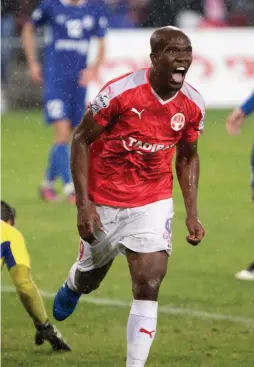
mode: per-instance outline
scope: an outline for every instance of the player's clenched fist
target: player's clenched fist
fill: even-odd
[[[83,240],[89,243],[93,243],[97,238],[94,231],[95,225],[96,225],[99,230],[103,230],[103,227],[101,223],[99,215],[96,210],[96,206],[91,202],[88,202],[87,205],[78,206],[78,208],[77,225],[80,236]]]
[[[187,242],[194,246],[198,245],[201,241],[203,238],[205,234],[205,231],[202,225],[199,220],[195,217],[187,217],[186,222],[186,226],[189,232],[189,235],[187,236],[186,237]]]

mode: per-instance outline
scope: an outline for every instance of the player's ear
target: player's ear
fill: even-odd
[[[152,63],[152,65],[156,66],[157,64],[157,55],[154,53],[150,53],[150,59]]]

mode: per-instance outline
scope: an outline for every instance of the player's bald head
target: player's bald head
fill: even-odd
[[[179,90],[183,84],[185,76],[192,62],[192,48],[190,40],[186,34],[181,30],[174,27],[168,26],[157,29],[152,35],[150,41],[151,49],[150,58],[152,63],[150,71],[150,81],[158,90],[160,89],[166,91],[168,96],[173,91]]]
[[[150,39],[151,53],[156,53],[161,51],[165,48],[168,43],[174,39],[184,39],[190,43],[191,43],[188,37],[183,31],[178,28],[171,26],[167,26],[158,29],[154,32],[153,33]]]

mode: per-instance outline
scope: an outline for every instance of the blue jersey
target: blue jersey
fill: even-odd
[[[31,17],[31,21],[36,27],[45,26],[44,77],[46,82],[59,81],[65,79],[76,79],[80,70],[85,68],[87,64],[87,55],[90,41],[93,36],[100,38],[104,38],[107,27],[107,23],[106,10],[104,2],[97,0],[90,1],[88,0],[80,1],[78,6],[71,4],[66,0],[42,0],[38,7],[34,11]]]

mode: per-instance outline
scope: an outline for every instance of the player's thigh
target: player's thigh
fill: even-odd
[[[113,262],[114,258],[116,254],[112,250],[110,246],[107,242],[103,241],[103,234],[97,233],[98,240],[92,245],[80,239],[79,251],[77,260],[75,266],[76,269],[75,274],[75,285],[79,292],[87,294],[98,288],[101,282],[105,277]]]
[[[99,231],[95,231],[96,237],[97,235],[97,239],[92,245],[80,239],[79,251],[78,256],[76,261],[77,265],[77,269],[82,273],[86,273],[91,272],[97,269],[101,269],[111,263],[114,258],[119,254],[118,246],[112,246],[112,244],[108,241],[107,236],[103,233],[99,233]]]
[[[119,245],[119,236],[116,218],[119,211],[119,209],[101,206],[97,206],[97,211],[100,217],[103,227],[103,232],[96,227],[94,229],[97,238],[92,245],[80,239],[78,256],[76,262],[76,279],[75,284],[78,288],[82,285],[86,285],[91,287],[90,290],[96,289],[104,278],[110,268],[115,257],[120,254]]]
[[[129,218],[124,234],[121,241],[124,246],[130,269],[132,280],[134,299],[144,299],[157,300],[159,289],[161,282],[165,275],[167,269],[168,257],[171,253],[172,246],[171,241],[171,224],[173,216],[173,203],[172,199],[168,199],[159,201],[140,207],[128,209]]]
[[[86,103],[86,88],[83,88],[79,86],[76,86],[72,97],[72,116],[71,120],[72,128],[75,128],[80,123],[85,111]]]
[[[149,253],[138,253],[127,249],[126,254],[128,262],[132,281],[132,285],[133,293],[135,299],[144,300],[151,300],[156,301],[158,297],[158,294],[161,283],[167,271],[168,255],[166,251],[161,251]]]
[[[118,255],[120,254],[119,245],[119,236],[121,236],[120,230],[117,225],[117,216],[120,210],[120,209],[110,207],[102,206],[96,206],[97,213],[99,214],[100,218],[103,228],[103,230],[99,229],[94,223],[94,232],[96,236],[96,240],[91,244],[87,243],[82,239],[80,239],[79,246],[79,250],[77,260],[77,266],[80,271],[89,271],[98,268],[100,268],[107,264]]]

